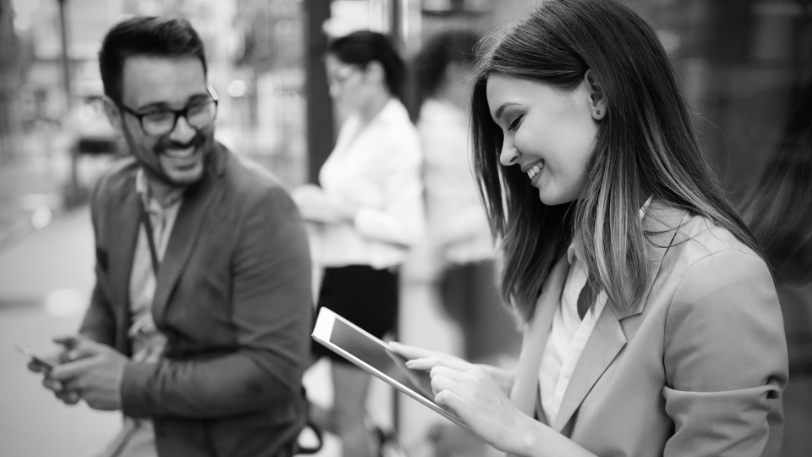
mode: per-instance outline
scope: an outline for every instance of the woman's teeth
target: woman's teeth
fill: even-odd
[[[544,162],[542,161],[537,164],[530,169],[527,173],[530,179],[533,179],[535,175],[539,173],[542,169],[544,166]]]

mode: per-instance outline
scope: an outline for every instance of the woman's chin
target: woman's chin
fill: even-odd
[[[572,202],[577,199],[577,195],[575,196],[563,195],[560,193],[552,192],[548,189],[539,189],[539,196],[540,200],[544,205],[549,206],[554,206]]]

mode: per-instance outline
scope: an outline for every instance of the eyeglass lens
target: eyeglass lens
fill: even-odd
[[[216,114],[216,104],[214,100],[209,100],[205,102],[190,106],[183,112],[169,111],[165,111],[144,115],[142,118],[142,126],[145,132],[151,135],[163,135],[172,131],[176,124],[178,117],[184,116],[191,127],[198,129],[208,126],[214,121]]]

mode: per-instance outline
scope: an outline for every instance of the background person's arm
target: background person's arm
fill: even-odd
[[[122,384],[122,409],[125,414],[135,416],[170,415],[187,417],[210,418],[237,415],[284,405],[292,405],[301,394],[301,377],[306,365],[312,309],[311,304],[310,261],[306,236],[293,202],[280,187],[246,205],[241,225],[233,229],[239,232],[237,246],[232,258],[231,307],[231,323],[240,350],[213,358],[183,361],[161,360],[156,364],[128,363]],[[293,414],[289,409],[279,414]]]

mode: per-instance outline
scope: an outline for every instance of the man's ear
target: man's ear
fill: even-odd
[[[590,104],[590,108],[593,119],[598,120],[602,120],[607,115],[608,107],[605,93],[600,82],[591,69],[586,71],[584,78],[584,81],[589,92]]]
[[[104,112],[115,132],[120,137],[124,136],[122,121],[123,122],[121,110],[113,100],[107,96],[103,96],[103,106]]]

